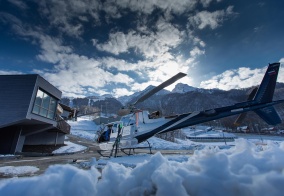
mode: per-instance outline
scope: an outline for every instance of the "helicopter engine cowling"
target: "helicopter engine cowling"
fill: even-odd
[[[127,108],[123,108],[119,110],[118,113],[119,116],[123,116],[131,113],[131,109]]]

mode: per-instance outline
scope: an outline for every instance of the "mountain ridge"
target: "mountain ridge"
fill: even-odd
[[[249,91],[254,87],[242,89],[233,89],[228,91],[217,89],[194,89],[183,85],[182,91],[180,91],[181,87],[176,90],[170,92],[164,89],[144,101],[144,102],[136,104],[135,107],[140,109],[147,110],[151,112],[158,110],[162,113],[163,116],[186,113],[196,111],[200,111],[220,107],[231,105],[240,102],[246,101]],[[140,92],[135,93],[131,96],[126,97],[128,101],[123,103],[120,100],[112,97],[103,98],[98,101],[94,101],[94,99],[86,98],[77,98],[73,99],[73,103],[74,107],[80,108],[80,111],[85,110],[89,107],[90,108],[95,108],[98,110],[102,110],[103,113],[112,114],[116,114],[119,109],[124,105],[128,104],[133,103],[140,97],[148,91],[155,87],[152,86],[147,88]],[[274,95],[274,100],[283,99],[284,95],[284,83],[277,83]],[[224,121],[224,123],[233,124],[235,117],[227,117]],[[284,110],[280,108],[284,107],[280,105],[275,106],[281,113],[282,118],[284,119]],[[252,112],[250,118],[256,119],[259,124],[264,123],[255,116]],[[63,104],[69,105],[68,104],[70,100],[67,98],[62,99]]]

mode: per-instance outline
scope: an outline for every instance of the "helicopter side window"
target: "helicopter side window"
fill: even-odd
[[[130,118],[131,117],[124,117],[120,120],[122,121],[122,125],[124,126],[128,126],[128,125]]]
[[[159,118],[160,114],[160,112],[159,111],[155,111],[150,114],[148,114],[149,118],[150,119],[154,119]]]
[[[123,117],[121,120],[121,121],[124,127],[125,126],[134,125],[135,124],[135,120],[131,119],[133,118],[127,117]]]
[[[135,123],[136,122],[132,119],[130,119],[129,124],[130,125],[134,125]]]

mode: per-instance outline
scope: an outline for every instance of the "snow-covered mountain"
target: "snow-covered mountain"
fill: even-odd
[[[196,91],[198,88],[193,87],[186,84],[180,83],[178,83],[172,91],[172,93],[184,93],[194,91]]]
[[[105,100],[107,98],[112,98],[114,97],[110,94],[103,94],[105,95],[97,96],[90,96],[85,98],[92,100],[93,102]]]
[[[156,87],[152,85],[151,85],[149,86],[145,89],[143,91],[137,92],[129,96],[123,96],[118,98],[118,102],[119,101],[124,105],[128,104],[126,103],[131,103],[138,99],[138,98],[142,96],[154,88]],[[171,93],[170,91],[163,89],[162,90],[156,93],[155,95],[165,95]]]
[[[150,97],[141,103],[137,103],[136,107],[140,109],[145,109],[150,111],[154,111],[159,110],[164,115],[180,114],[194,111],[198,111],[231,105],[240,102],[246,101],[247,97],[247,94],[250,90],[250,88],[246,89],[236,89],[225,91],[218,89],[202,89],[191,87],[187,85],[182,84],[178,84],[174,90],[170,92],[164,89]],[[118,99],[114,98],[105,98],[102,96],[96,96],[85,98],[75,98],[72,100],[74,107],[80,108],[84,106],[89,106],[98,108],[106,113],[111,113],[115,114],[121,107],[134,102],[143,95],[150,90],[154,88],[154,86],[150,86],[143,91],[134,93],[133,95],[120,97]],[[277,83],[274,96],[275,100],[283,98],[284,94],[284,84]],[[60,101],[64,104],[68,105],[71,100],[64,98]],[[256,115],[252,113],[246,119],[253,118],[257,119]],[[232,117],[232,122],[228,123],[231,125],[236,117]],[[278,105],[280,106],[274,106],[278,109],[284,106]],[[279,114],[284,117],[284,113],[282,112]],[[226,121],[229,122],[227,118]]]

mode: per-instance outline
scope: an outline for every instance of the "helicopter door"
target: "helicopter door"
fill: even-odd
[[[132,136],[134,133],[135,128],[136,124],[134,123],[136,123],[134,119],[133,120],[133,116],[126,116],[122,118],[121,121],[123,125],[122,132],[123,130],[122,135],[123,136]]]
[[[116,138],[118,133],[117,134],[118,130],[119,123],[114,123],[112,127],[111,136],[111,138]]]
[[[122,132],[122,136],[133,136],[135,129],[135,123],[134,125],[125,126],[122,128],[123,134]]]

